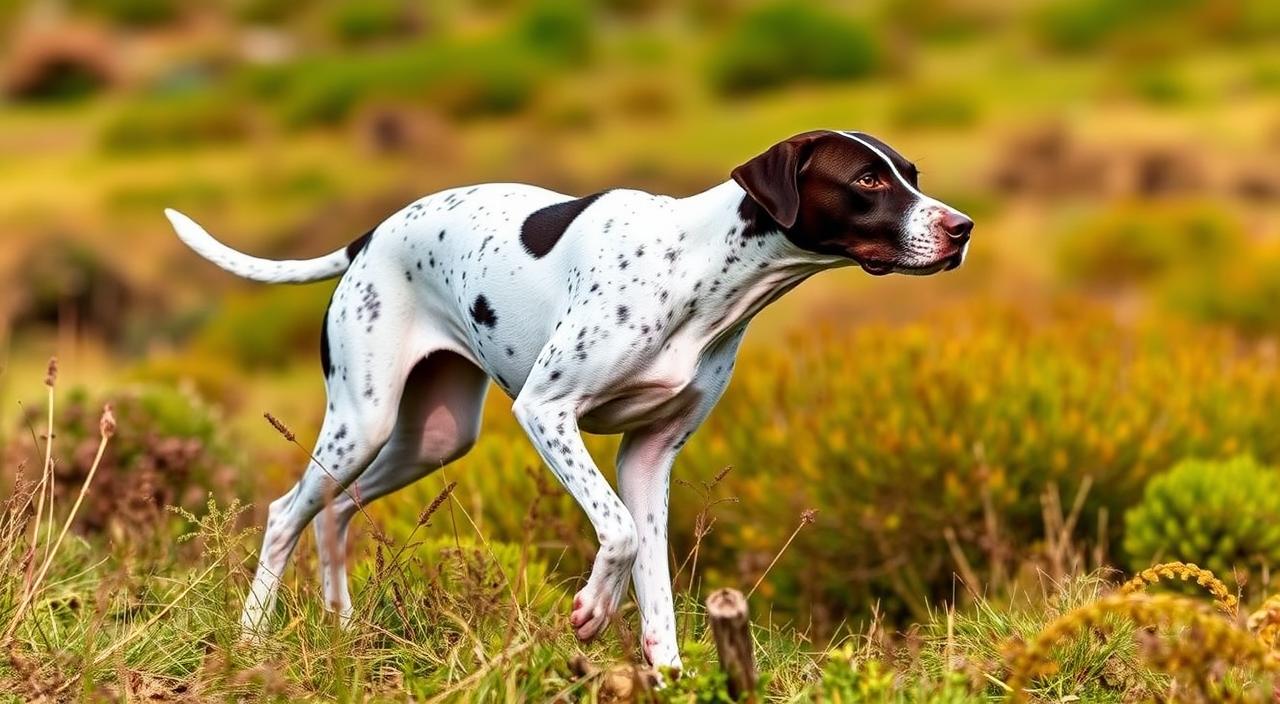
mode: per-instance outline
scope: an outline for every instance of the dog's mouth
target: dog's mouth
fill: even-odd
[[[874,276],[882,276],[893,273],[916,276],[926,276],[945,271],[949,271],[959,267],[963,260],[963,250],[929,265],[921,266],[905,266],[890,262],[875,260],[861,260],[857,262],[865,272]]]

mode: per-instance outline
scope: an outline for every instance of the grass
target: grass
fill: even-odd
[[[236,618],[253,562],[256,533],[238,500],[221,506],[212,496],[200,513],[178,508],[113,540],[72,529],[118,426],[109,406],[102,413],[95,461],[67,506],[52,504],[59,455],[56,437],[37,446],[35,477],[20,469],[0,517],[0,645],[0,696],[13,700],[84,701],[104,700],[211,701],[224,699],[375,701],[729,701],[700,604],[704,586],[696,551],[718,521],[716,488],[728,473],[721,471],[701,487],[704,506],[696,519],[694,548],[678,567],[691,575],[676,599],[685,671],[656,691],[635,647],[636,617],[630,605],[599,641],[584,646],[574,639],[566,618],[576,576],[562,567],[569,543],[546,540],[550,525],[541,498],[529,508],[523,540],[501,543],[484,534],[449,481],[413,522],[393,524],[391,532],[373,523],[353,564],[354,624],[344,629],[321,606],[311,577],[316,566],[305,543],[284,583],[273,633],[255,642],[243,641]],[[1121,590],[1098,574],[1038,575],[1038,590],[1014,585],[998,594],[976,594],[966,610],[935,606],[925,621],[903,632],[890,632],[878,616],[857,632],[847,627],[823,643],[790,623],[774,623],[763,598],[755,600],[754,636],[763,697],[768,701],[953,702],[1009,700],[1122,702],[1171,695],[1190,701],[1252,696],[1265,689],[1277,664],[1268,639],[1255,638],[1233,615],[1184,596],[1144,594],[1162,579],[1195,579],[1221,603],[1233,600],[1220,579],[1193,565],[1158,565]],[[50,364],[45,427],[53,427],[57,368]],[[773,559],[774,564],[812,517],[807,513]],[[1256,630],[1271,622],[1265,608],[1249,620]],[[1208,664],[1217,663],[1214,676],[1202,675]]]
[[[1133,330],[1076,298],[1085,288],[1060,251],[1118,208],[1144,223],[1165,208],[1124,198],[1033,197],[997,192],[988,175],[1021,130],[1063,119],[1081,147],[1121,154],[1142,144],[1184,145],[1209,174],[1273,154],[1275,64],[1265,45],[1189,44],[1153,69],[1106,50],[1079,56],[1039,55],[1005,10],[968,39],[903,44],[868,14],[850,15],[885,36],[884,69],[851,81],[815,81],[725,101],[707,80],[734,22],[691,29],[668,20],[594,25],[579,57],[573,35],[549,38],[557,67],[535,73],[537,97],[524,104],[508,79],[527,75],[513,46],[472,78],[496,89],[498,116],[429,121],[425,148],[371,155],[360,136],[363,96],[422,107],[424,95],[403,90],[425,65],[443,82],[431,89],[464,114],[475,93],[449,89],[458,52],[483,38],[520,36],[481,16],[434,28],[429,47],[370,40],[370,51],[335,51],[326,41],[276,70],[291,89],[233,112],[134,87],[71,106],[4,105],[0,112],[0,216],[15,243],[0,255],[0,300],[21,298],[32,275],[27,253],[63,241],[90,246],[146,294],[166,302],[156,313],[132,311],[140,338],[123,346],[82,339],[63,372],[71,383],[114,394],[125,381],[193,386],[220,410],[253,491],[212,486],[219,501],[142,521],[97,515],[101,495],[132,482],[111,456],[152,430],[122,422],[78,512],[69,522],[83,476],[56,471],[87,464],[99,440],[61,430],[45,444],[54,407],[31,403],[32,456],[6,459],[0,478],[25,473],[0,524],[0,646],[0,698],[25,699],[596,700],[619,696],[637,659],[634,606],[601,641],[583,647],[568,634],[568,604],[594,549],[576,506],[541,473],[499,393],[491,395],[482,442],[464,462],[376,507],[356,524],[352,568],[359,620],[345,632],[320,608],[309,533],[288,576],[273,635],[252,648],[240,642],[236,618],[254,561],[260,508],[301,460],[258,416],[269,407],[309,437],[322,406],[313,348],[324,291],[249,294],[180,247],[158,214],[161,206],[187,207],[238,247],[271,256],[307,256],[338,246],[407,197],[466,182],[522,180],[580,193],[621,184],[680,194],[713,184],[733,165],[784,135],[817,126],[855,127],[879,134],[922,163],[927,191],[969,209],[981,225],[981,245],[961,272],[929,281],[878,281],[832,273],[791,294],[757,321],[733,389],[682,457],[678,475],[713,478],[729,462],[739,467],[722,480],[673,488],[678,610],[686,675],[658,695],[672,701],[716,701],[723,693],[700,604],[713,586],[751,588],[758,656],[769,701],[962,702],[1007,699],[1018,676],[1036,701],[1212,700],[1265,695],[1268,663],[1255,661],[1237,616],[1204,613],[1190,601],[1117,595],[1117,575],[1089,572],[1120,546],[1120,517],[1148,478],[1186,455],[1279,457],[1270,412],[1277,398],[1270,288],[1275,203],[1243,204],[1220,189],[1200,195],[1246,225],[1244,250],[1203,280],[1170,280],[1145,293],[1160,315]],[[0,310],[0,390],[23,393],[50,348],[72,351],[33,325],[9,335]],[[1041,527],[1040,509],[1090,477],[1081,516]],[[1028,315],[968,315],[982,295],[1025,302]],[[1280,601],[1247,619],[1273,645]],[[0,406],[0,444],[13,443],[13,408]],[[1114,263],[1115,243],[1104,242],[1085,274]],[[1239,592],[1248,602],[1270,591],[1265,572]],[[244,67],[233,64],[213,94],[236,90]],[[298,320],[260,338],[257,319]],[[417,519],[451,481],[459,482],[433,515]],[[527,515],[503,511],[513,496],[534,502]],[[945,17],[946,3],[903,19]],[[808,507],[819,508],[815,525],[796,527]],[[611,454],[610,440],[590,440],[598,458]],[[1171,324],[1168,316],[1191,313],[1196,325]]]

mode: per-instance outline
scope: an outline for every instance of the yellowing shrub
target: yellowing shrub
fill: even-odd
[[[1265,350],[1248,347],[1232,336],[1159,320],[1131,330],[1080,304],[1043,321],[997,307],[967,307],[914,325],[810,330],[745,350],[726,396],[677,460],[671,500],[674,553],[681,560],[692,547],[693,524],[706,499],[698,485],[729,464],[735,468],[711,494],[740,497],[741,502],[716,505],[717,520],[701,546],[697,567],[704,584],[753,584],[808,507],[818,509],[816,524],[806,527],[766,578],[774,590],[772,608],[834,623],[878,603],[890,618],[924,614],[928,604],[952,598],[954,563],[943,534],[950,527],[976,572],[986,575],[984,501],[1000,519],[1000,537],[1021,557],[1044,536],[1041,495],[1051,483],[1069,497],[1087,474],[1094,481],[1075,537],[1092,540],[1099,508],[1113,516],[1105,541],[1119,551],[1119,516],[1139,499],[1147,479],[1185,456],[1219,457],[1247,451],[1264,460],[1280,458],[1280,435],[1275,434],[1274,409],[1280,407],[1280,378]],[[444,470],[485,531],[505,540],[523,535],[527,508],[538,493],[531,477],[550,477],[510,417],[508,400],[494,395],[479,444],[464,460]],[[593,532],[565,493],[552,483],[539,508],[538,540],[573,547],[561,567],[570,573],[593,548]],[[395,501],[404,515],[414,515],[440,488],[435,479]],[[588,444],[609,476],[616,439],[588,436]]]

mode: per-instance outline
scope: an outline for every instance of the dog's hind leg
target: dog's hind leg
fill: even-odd
[[[278,585],[289,559],[303,530],[331,498],[341,493],[354,477],[364,470],[389,436],[394,418],[392,413],[378,413],[375,409],[351,407],[346,401],[334,403],[334,409],[327,414],[313,452],[313,457],[300,481],[288,492],[270,504],[257,570],[241,616],[241,626],[250,634],[261,633],[265,616],[274,607]]]
[[[472,447],[479,433],[483,404],[489,381],[484,372],[458,354],[442,350],[430,354],[416,365],[406,381],[395,425],[390,438],[365,472],[359,476],[349,491],[336,496],[333,502],[314,522],[315,534],[326,607],[338,613],[344,624],[351,618],[351,604],[345,565],[348,526],[355,513],[371,502],[415,482],[463,455]]]
[[[393,327],[393,323],[412,321],[407,298],[380,296],[373,285],[349,273],[337,289],[327,320],[326,340],[332,352],[330,364],[326,365],[327,411],[307,469],[292,490],[270,504],[258,567],[241,616],[242,627],[248,635],[260,634],[274,605],[281,576],[302,532],[331,499],[341,496],[374,459],[392,434],[405,382],[414,363],[422,357],[413,350],[422,348],[404,337],[413,327]]]

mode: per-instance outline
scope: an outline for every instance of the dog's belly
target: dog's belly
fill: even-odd
[[[678,388],[665,384],[635,385],[618,390],[607,399],[588,409],[579,419],[579,426],[587,432],[598,434],[613,434],[625,432],[634,428],[646,426],[682,413],[693,406],[700,393],[687,383]]]
[[[579,421],[580,427],[588,432],[600,434],[613,434],[656,423],[686,412],[698,401],[700,393],[695,382],[699,359],[689,351],[700,348],[693,340],[676,338],[670,341],[663,351],[657,353],[651,360],[619,382],[605,394],[597,394],[583,410]]]

